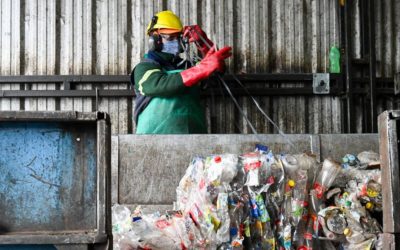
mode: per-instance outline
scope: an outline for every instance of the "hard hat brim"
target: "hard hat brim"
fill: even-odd
[[[181,30],[177,29],[173,29],[163,28],[162,29],[158,29],[158,33],[163,34],[170,34],[181,33]]]

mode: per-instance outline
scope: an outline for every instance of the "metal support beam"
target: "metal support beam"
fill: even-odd
[[[343,8],[344,24],[344,35],[345,69],[346,95],[346,109],[347,113],[346,120],[346,133],[355,133],[354,116],[353,91],[352,80],[351,53],[350,55],[351,47],[351,2],[347,1],[346,0]]]
[[[16,84],[21,83],[28,85],[31,83],[52,84],[57,83],[64,84],[64,90],[0,90],[0,98],[49,97],[59,98],[64,97],[91,97],[95,98],[108,97],[126,97],[130,98],[135,97],[135,92],[129,88],[129,77],[124,75],[80,76],[58,75],[54,76],[0,76],[0,85],[12,83]],[[246,74],[237,76],[240,81],[245,84],[251,95],[256,96],[291,96],[295,95],[306,96],[314,95],[313,90],[313,81],[315,74],[310,74],[304,73],[302,74]],[[102,90],[94,86],[92,90],[78,90],[74,89],[74,85],[80,83],[90,83],[94,84],[101,83],[127,83],[127,89],[112,89]],[[334,96],[341,96],[345,93],[341,74],[329,74],[329,95]],[[376,95],[393,95],[393,88],[381,88],[379,86],[393,83],[393,78],[376,78],[377,86],[375,90]],[[232,75],[226,75],[224,78],[230,87],[233,93],[238,96],[243,96],[247,95],[236,83]],[[217,90],[218,86],[210,85],[202,94],[203,96],[218,95],[224,94]],[[295,82],[304,84],[304,87],[287,88],[278,86],[288,82]],[[367,95],[366,88],[352,88],[352,94]],[[367,85],[370,78],[353,78],[352,81],[363,85]],[[255,83],[274,84],[260,88],[252,87]]]
[[[39,83],[43,84],[50,83],[61,83],[70,82],[71,84],[84,83],[130,83],[130,75],[20,75],[18,76],[0,76],[0,84],[25,83]],[[276,83],[299,82],[312,84],[314,73],[273,73],[271,74],[247,74],[235,75],[239,80],[245,82],[269,82]],[[340,74],[329,74],[330,79],[337,82],[341,76]],[[224,81],[234,81],[234,75],[224,75]]]
[[[101,97],[135,97],[134,91],[130,90],[61,90],[0,90],[0,98],[33,97],[58,97],[56,98],[65,97],[94,97],[92,98]],[[256,96],[291,96],[296,95],[307,96],[314,95],[312,87],[299,87],[297,88],[247,88],[251,95]],[[231,88],[232,93],[236,96],[246,96],[247,94],[240,88],[234,87],[236,88]],[[331,88],[329,94],[337,96],[342,93],[341,89],[337,88]],[[202,96],[209,96],[212,94],[212,90],[210,88],[209,90],[201,93]],[[212,88],[214,91],[213,95],[221,96],[223,93],[219,92],[217,88]],[[366,91],[361,88],[360,93],[364,93]]]
[[[130,83],[130,75],[18,75],[16,76],[0,76],[0,84],[5,83],[7,84],[12,83],[63,83],[67,81],[71,83]]]
[[[368,132],[375,133],[377,130],[377,119],[376,94],[376,67],[375,44],[375,29],[374,24],[375,26],[374,7],[374,1],[368,0],[367,4],[368,6],[367,11],[368,9],[368,31],[369,37],[368,35],[369,49],[369,84],[370,94],[369,92],[371,114],[370,121],[371,126]]]

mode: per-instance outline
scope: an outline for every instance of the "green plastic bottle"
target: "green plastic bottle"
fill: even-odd
[[[336,46],[332,46],[330,50],[329,56],[330,64],[330,73],[340,73],[340,53],[339,49]]]

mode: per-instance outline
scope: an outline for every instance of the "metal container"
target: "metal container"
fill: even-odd
[[[110,212],[110,156],[111,148],[110,121],[107,114],[99,112],[88,113],[72,112],[31,112],[17,111],[15,112],[0,112],[0,245],[5,244],[50,244],[59,245],[60,249],[67,244],[83,245],[97,243],[106,243],[111,235]]]
[[[382,174],[382,190],[383,212],[383,233],[384,231],[383,249],[396,249],[400,247],[400,197],[400,161],[399,148],[400,142],[400,110],[395,111],[386,111],[381,114],[378,119],[380,155]]]
[[[372,150],[378,153],[379,147],[377,134],[322,134],[318,135],[302,134],[292,134],[284,136],[273,134],[246,135],[240,134],[225,134],[213,135],[120,135],[112,137],[112,202],[132,206],[141,205],[145,211],[166,210],[172,208],[172,204],[176,199],[176,189],[190,162],[196,155],[205,156],[213,154],[229,153],[240,154],[254,150],[256,143],[268,145],[274,153],[301,153],[305,151],[314,153],[319,160],[329,157],[339,160],[347,153],[357,154],[363,151]]]

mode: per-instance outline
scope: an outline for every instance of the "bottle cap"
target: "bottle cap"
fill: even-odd
[[[214,159],[214,160],[216,163],[220,163],[221,161],[221,157],[220,156],[216,156]]]
[[[141,217],[132,217],[132,222],[134,222],[138,221],[142,219]]]
[[[346,207],[350,207],[352,204],[352,202],[350,201],[346,201],[345,203]]]
[[[294,180],[289,180],[288,183],[289,187],[293,188],[295,185],[296,184]]]
[[[238,233],[238,229],[235,227],[231,227],[230,230],[230,235],[232,236],[236,236]]]
[[[349,228],[345,228],[343,232],[344,235],[347,236],[351,235],[351,230]]]
[[[256,144],[256,149],[260,151],[266,152],[270,151],[269,150],[268,146],[267,146],[260,144]]]
[[[374,205],[373,204],[372,202],[367,202],[365,207],[368,209],[372,209]]]

